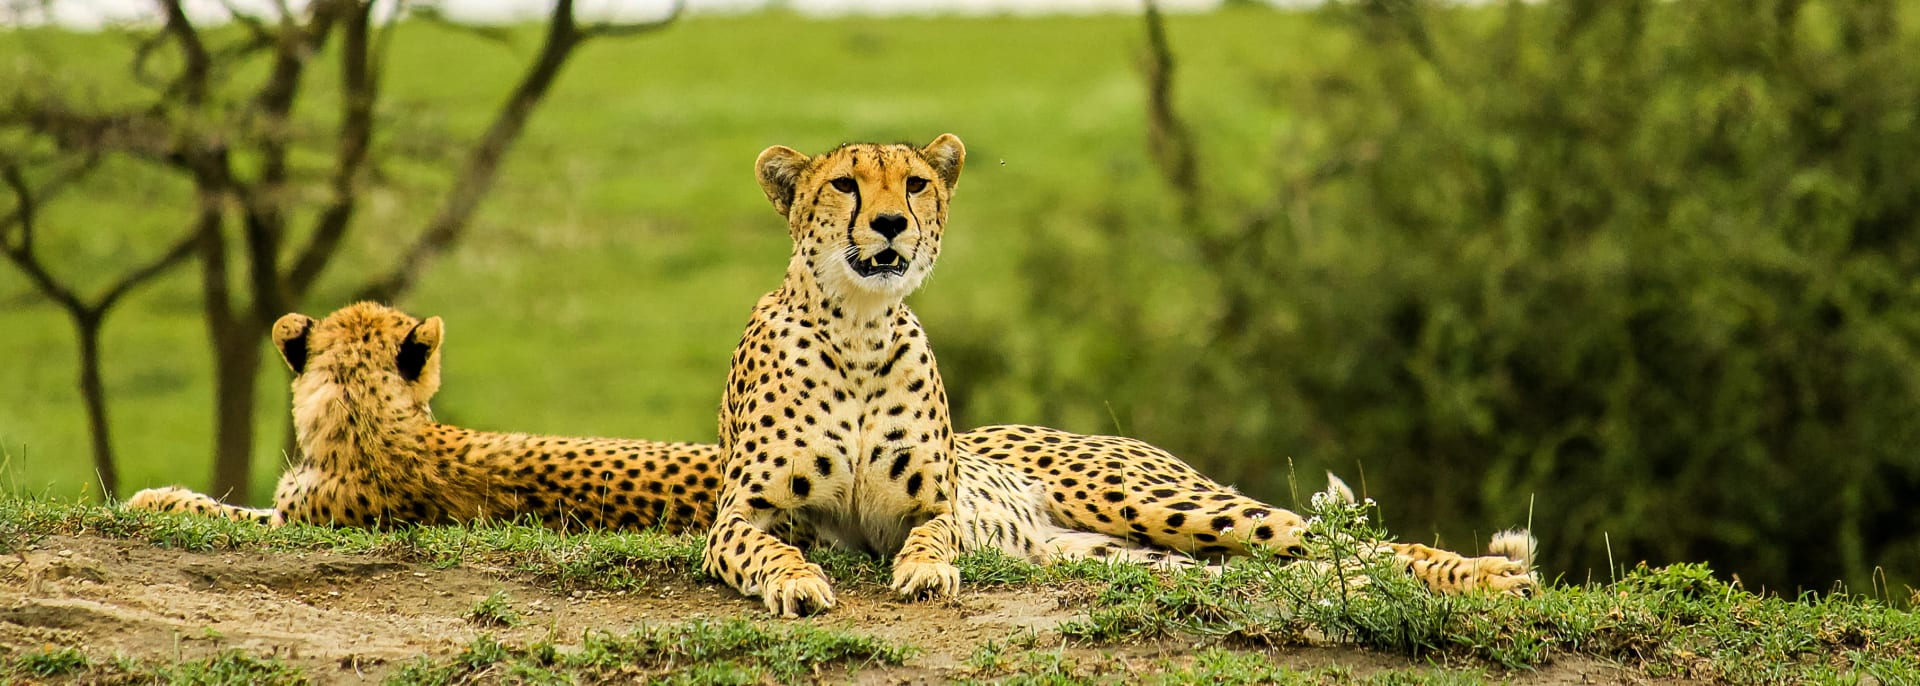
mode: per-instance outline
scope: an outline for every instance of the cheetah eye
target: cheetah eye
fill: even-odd
[[[916,194],[924,190],[928,182],[928,179],[917,177],[909,177],[906,182],[906,191],[911,194]]]
[[[850,177],[841,177],[832,180],[831,184],[833,188],[841,192],[850,194],[855,192],[857,188],[856,182]]]

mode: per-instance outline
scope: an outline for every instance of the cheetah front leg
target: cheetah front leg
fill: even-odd
[[[961,530],[955,516],[950,511],[938,515],[910,531],[901,550],[895,557],[892,588],[898,595],[908,598],[930,597],[952,597],[958,593],[960,578],[959,571],[953,563],[960,551]]]
[[[794,618],[831,608],[836,604],[830,581],[819,565],[808,562],[800,549],[768,533],[781,513],[771,506],[759,507],[766,500],[756,497],[743,504],[723,502],[722,511],[707,538],[702,569],[705,573],[723,580],[746,596],[759,595],[770,613],[785,618]]]

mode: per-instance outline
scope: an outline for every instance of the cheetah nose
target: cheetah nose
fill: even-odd
[[[870,228],[889,241],[904,231],[907,225],[906,217],[897,213],[886,213],[875,216],[870,223]]]

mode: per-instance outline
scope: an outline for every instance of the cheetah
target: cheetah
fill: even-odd
[[[318,321],[299,313],[282,316],[272,327],[272,339],[293,373],[293,418],[300,452],[299,461],[278,481],[272,509],[239,508],[178,486],[143,490],[127,501],[130,508],[201,513],[277,526],[289,522],[337,525],[431,524],[531,516],[555,528],[659,528],[670,532],[703,531],[713,519],[719,482],[719,453],[714,445],[596,438],[574,438],[480,431],[437,423],[428,404],[439,388],[443,323],[437,316],[421,321],[384,305],[364,301],[347,306]]]
[[[926,146],[849,144],[814,158],[780,145],[765,149],[755,162],[757,179],[776,211],[787,218],[793,248],[783,283],[758,301],[731,361],[717,428],[725,470],[716,522],[707,537],[702,569],[748,596],[759,596],[772,614],[790,617],[833,607],[834,596],[824,570],[806,560],[801,548],[817,541],[893,557],[892,589],[903,597],[950,596],[958,591],[962,526],[955,515],[956,460],[945,392],[924,330],[903,299],[927,277],[938,255],[949,200],[964,164],[964,146],[956,136],[944,133]]]
[[[757,302],[732,360],[719,417],[720,448],[726,464],[717,520],[707,536],[702,569],[748,596],[759,596],[771,613],[788,617],[832,608],[835,599],[824,571],[806,559],[801,549],[818,541],[893,557],[892,589],[902,597],[951,596],[958,590],[957,554],[989,547],[1040,561],[1087,556],[1127,558],[1169,550],[1173,561],[1244,555],[1255,545],[1298,556],[1305,527],[1299,515],[1246,498],[1205,478],[1165,452],[1129,438],[1083,437],[1038,427],[993,427],[956,443],[942,382],[926,333],[903,299],[925,280],[935,261],[966,151],[958,137],[945,133],[926,146],[847,144],[816,157],[780,145],[767,148],[756,160],[756,177],[775,210],[787,219],[792,249],[782,284]],[[1516,568],[1489,563],[1487,573],[1471,575],[1472,582],[1491,588],[1526,586]],[[1428,579],[1435,565],[1410,563],[1409,570]],[[1411,553],[1459,556],[1434,549],[1407,549]],[[1438,579],[1442,586],[1465,586],[1459,579]]]

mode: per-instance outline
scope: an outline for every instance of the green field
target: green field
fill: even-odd
[[[786,232],[752,180],[751,160],[767,144],[819,150],[847,140],[926,140],[950,130],[968,142],[970,156],[941,267],[914,303],[935,338],[1012,336],[1020,325],[1012,294],[1035,285],[1014,260],[1035,232],[1075,233],[1081,219],[1050,210],[1064,196],[1079,197],[1151,183],[1141,142],[1142,90],[1130,64],[1141,43],[1133,17],[804,21],[784,16],[693,17],[655,37],[595,42],[583,50],[531,125],[466,243],[433,269],[402,307],[447,321],[446,385],[435,406],[444,421],[503,430],[710,441],[725,363],[755,298],[778,283],[786,254]],[[210,476],[209,356],[192,271],[185,270],[134,298],[110,323],[104,355],[127,488],[177,482],[204,488]],[[18,272],[0,269],[0,361],[0,445],[7,454],[9,487],[26,492],[78,493],[92,480],[69,326],[55,308],[38,305]],[[397,123],[379,141],[390,149],[473,137],[537,43],[535,32],[519,31],[510,49],[433,27],[406,27],[396,42],[388,89]],[[115,182],[48,210],[45,230],[68,274],[137,259],[187,219],[179,188],[158,184],[129,187]],[[317,317],[340,305],[365,274],[387,267],[390,249],[418,231],[444,180],[422,163],[400,166],[412,188],[382,193],[364,218],[351,257],[337,263],[305,311]],[[1309,29],[1297,16],[1253,13],[1178,18],[1175,30],[1198,37],[1188,58],[1198,107],[1232,108],[1231,90],[1205,87],[1209,78],[1228,82],[1244,62],[1285,58],[1262,47],[1276,36]],[[18,31],[0,35],[0,62],[54,64],[63,73],[97,76],[85,90],[109,99],[122,69],[117,52],[91,50],[116,38]],[[284,432],[263,422],[254,492],[264,499],[277,475]],[[284,413],[284,376],[276,362],[259,400],[263,417]],[[962,415],[969,422],[1033,420],[1037,417]]]
[[[788,238],[751,177],[754,155],[772,143],[815,152],[847,140],[922,141],[953,131],[970,149],[938,270],[912,303],[934,339],[959,426],[1019,421],[1148,439],[1254,496],[1290,506],[1331,467],[1380,502],[1396,535],[1471,550],[1493,530],[1530,522],[1549,571],[1576,581],[1612,579],[1634,563],[1704,562],[1760,591],[1833,590],[1902,599],[1920,564],[1920,422],[1920,62],[1920,4],[1777,0],[1733,2],[1349,3],[1301,13],[1242,6],[1167,19],[1178,81],[1174,102],[1201,160],[1189,213],[1151,156],[1140,17],[804,19],[778,13],[691,17],[659,34],[587,44],[534,118],[464,243],[429,269],[399,306],[448,325],[440,419],[483,429],[710,441],[727,358],[755,297],[778,284]],[[513,29],[507,45],[429,24],[404,24],[395,36],[375,146],[383,160],[349,246],[301,308],[316,317],[338,307],[422,227],[471,140],[538,45],[533,27]],[[105,361],[124,488],[211,481],[210,353],[191,268],[142,290],[108,321]],[[10,267],[0,271],[0,487],[72,497],[92,480],[69,325]],[[44,252],[84,284],[153,254],[188,217],[187,188],[123,161],[42,214]],[[17,29],[0,34],[0,99],[51,90],[79,103],[119,104],[137,93],[125,68],[132,37]],[[263,502],[284,458],[285,376],[271,356],[261,387],[253,501]],[[318,147],[335,122],[335,71],[318,68],[297,120]],[[295,156],[301,174],[321,176],[326,159]]]

